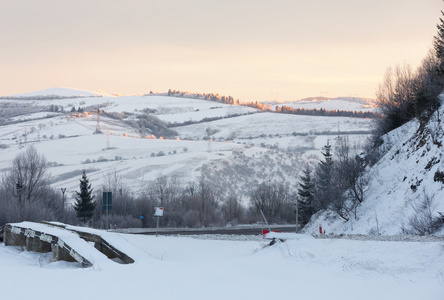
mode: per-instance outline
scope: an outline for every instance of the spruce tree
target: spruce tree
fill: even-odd
[[[439,61],[438,64],[437,68],[437,72],[438,76],[443,77],[444,77],[444,21],[441,17],[439,22],[441,23],[437,24],[438,31],[436,36],[434,36],[434,46],[435,54]],[[441,11],[441,14],[444,15],[444,11]]]
[[[315,180],[316,185],[315,190],[315,209],[316,211],[327,208],[331,201],[332,191],[333,162],[331,150],[331,146],[327,140],[327,143],[324,147],[324,152],[321,152],[324,157],[324,160],[319,162],[319,164],[316,169]]]
[[[299,182],[298,194],[299,196],[299,209],[301,217],[302,224],[307,224],[311,217],[315,213],[314,204],[314,184],[309,166],[304,169],[303,174],[300,178],[302,182]]]
[[[92,200],[94,199],[95,195],[92,195],[93,190],[86,175],[85,171],[83,171],[82,179],[80,179],[80,192],[75,191],[77,195],[76,200],[74,207],[78,219],[82,220],[83,223],[85,223],[93,217],[95,210],[96,202]]]

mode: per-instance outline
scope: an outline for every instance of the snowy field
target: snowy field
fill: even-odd
[[[131,190],[137,193],[142,192],[158,175],[178,176],[183,184],[196,180],[204,166],[210,164],[222,166],[235,161],[234,154],[244,153],[248,157],[250,166],[254,160],[258,163],[266,156],[271,165],[278,166],[277,161],[289,153],[297,157],[298,163],[287,161],[296,175],[308,160],[320,155],[322,147],[340,131],[347,135],[352,143],[362,144],[369,135],[371,120],[339,117],[302,116],[259,112],[254,108],[203,100],[156,95],[119,97],[73,89],[55,88],[13,96],[0,100],[1,105],[23,105],[36,108],[58,106],[59,112],[42,111],[7,118],[8,124],[0,127],[0,175],[6,172],[17,154],[31,144],[50,161],[51,184],[55,188],[67,188],[68,199],[77,188],[81,170],[85,169],[96,190],[103,184],[110,173],[117,173]],[[196,124],[171,128],[179,133],[176,137],[169,139],[151,136],[141,136],[138,130],[123,122],[148,112],[167,123],[200,122]],[[93,114],[99,107],[109,113],[125,114],[124,120],[112,119],[104,115],[100,116],[100,126],[103,134],[94,134],[97,124],[97,116]],[[65,112],[82,107],[91,113],[80,116],[69,113],[59,113],[62,107]],[[338,109],[344,109],[347,101],[332,101]],[[209,138],[207,128],[213,132],[210,143],[204,140]],[[220,118],[212,121],[205,121],[205,118]],[[50,99],[57,95],[62,99]]]
[[[92,268],[82,269],[77,263],[51,262],[50,254],[38,254],[0,245],[0,280],[2,284],[2,299],[204,299],[311,299],[410,300],[442,300],[444,293],[444,242],[417,242],[361,241],[342,239],[316,239],[308,235],[293,235],[291,240],[268,247],[264,241],[195,239],[190,237],[160,237],[126,234],[118,234],[145,254],[130,265],[110,263],[104,265],[96,264]]]

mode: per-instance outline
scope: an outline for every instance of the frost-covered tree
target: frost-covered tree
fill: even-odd
[[[76,213],[78,219],[85,223],[93,217],[95,209],[96,203],[94,200],[95,195],[92,195],[93,190],[86,175],[85,171],[83,171],[82,179],[81,177],[80,182],[80,192],[76,191],[77,196],[74,206]]]

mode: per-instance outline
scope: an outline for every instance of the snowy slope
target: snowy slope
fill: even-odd
[[[50,255],[31,253],[0,244],[0,280],[3,284],[2,295],[3,299],[135,299],[146,298],[212,300],[225,299],[241,300],[248,299],[330,299],[391,300],[395,299],[412,300],[441,300],[444,292],[443,276],[444,264],[442,245],[438,242],[388,242],[316,239],[310,236],[295,235],[294,239],[265,248],[263,242],[253,241],[205,240],[182,237],[160,237],[127,234],[121,236],[150,258],[129,265],[107,264],[105,268],[97,267],[82,269],[75,263],[51,262]]]
[[[307,232],[317,232],[318,225],[322,224],[327,233],[352,233],[392,235],[411,231],[410,221],[415,214],[415,209],[426,211],[421,206],[425,199],[431,199],[433,203],[430,208],[434,217],[438,217],[438,212],[444,212],[444,183],[433,180],[437,170],[444,171],[443,143],[444,127],[442,116],[444,112],[444,108],[440,107],[439,120],[437,111],[429,123],[422,129],[416,119],[384,136],[384,143],[380,149],[386,152],[379,162],[369,170],[370,180],[369,188],[364,201],[358,209],[357,219],[352,218],[350,221],[346,222],[338,218],[331,218],[332,213],[325,213],[314,219],[306,229]]]

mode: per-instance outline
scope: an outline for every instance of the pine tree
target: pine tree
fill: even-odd
[[[439,61],[437,69],[437,74],[442,77],[444,76],[444,21],[441,17],[440,19],[440,23],[437,25],[438,31],[436,36],[434,36],[434,48],[436,56],[437,57]],[[444,15],[444,11],[441,11],[442,15]]]
[[[311,217],[315,213],[314,204],[314,184],[309,166],[304,169],[302,177],[300,177],[302,182],[299,182],[298,194],[299,196],[299,210],[301,217],[302,224],[307,224]]]
[[[324,152],[321,153],[324,157],[324,160],[319,162],[319,164],[316,169],[315,180],[316,184],[315,191],[315,211],[319,210],[327,208],[327,207],[331,201],[330,200],[332,193],[332,185],[333,165],[333,161],[331,151],[331,146],[327,140],[327,143],[324,147]]]
[[[85,173],[85,171],[83,171],[82,179],[80,179],[80,192],[75,191],[77,195],[75,205],[74,203],[74,208],[76,212],[77,218],[81,220],[85,223],[93,217],[95,209],[96,203],[93,199],[94,199],[95,195],[91,195],[93,190]]]

